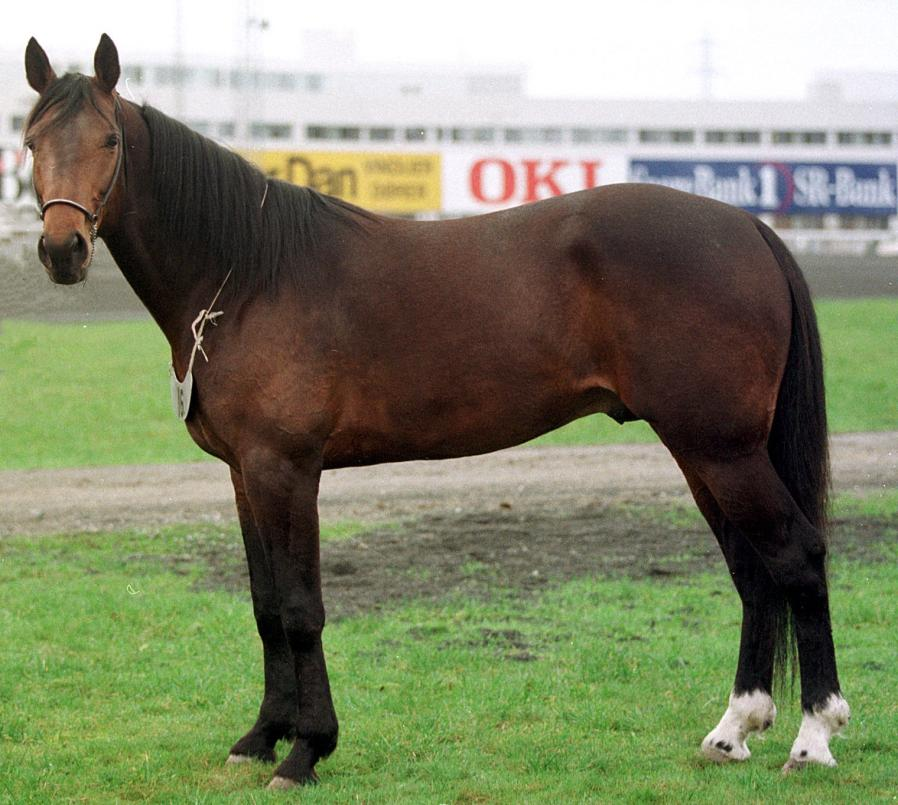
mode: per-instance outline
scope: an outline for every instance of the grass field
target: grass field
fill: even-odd
[[[123,464],[196,460],[203,457],[170,412],[167,368],[169,360],[166,341],[150,321],[84,324],[39,324],[5,321],[0,332],[0,469]],[[822,301],[817,304],[826,354],[830,422],[834,432],[890,429],[898,427],[898,352],[893,345],[898,326],[898,299],[889,299]],[[603,415],[577,421],[536,441],[540,444],[581,444],[650,441],[656,439],[644,422],[620,426]]]
[[[732,682],[741,608],[723,569],[694,577],[577,579],[528,595],[499,587],[486,599],[454,596],[433,604],[406,603],[374,616],[350,617],[329,626],[324,635],[336,705],[342,721],[341,745],[332,758],[318,765],[323,785],[300,793],[305,802],[433,803],[606,802],[895,802],[898,778],[896,646],[893,627],[898,619],[898,534],[895,529],[865,562],[834,562],[832,602],[843,683],[855,714],[844,739],[832,742],[839,769],[813,769],[785,778],[779,773],[798,727],[798,703],[781,697],[779,721],[765,740],[755,740],[749,764],[715,767],[700,759],[698,743],[719,718]],[[256,802],[284,800],[261,789],[272,773],[269,766],[224,767],[227,748],[253,721],[262,684],[260,652],[248,599],[209,584],[209,567],[196,558],[223,536],[215,530],[180,527],[159,531],[3,540],[0,556],[0,802]],[[870,500],[841,506],[873,517]],[[884,504],[895,523],[895,496]],[[329,538],[346,538],[345,528],[328,532]]]
[[[575,578],[526,593],[497,584],[488,596],[449,591],[435,603],[405,602],[374,614],[349,616],[327,626],[325,643],[342,734],[338,752],[319,766],[323,785],[300,792],[303,801],[391,803],[758,802],[898,802],[898,651],[893,634],[898,617],[898,494],[889,491],[874,497],[838,500],[836,516],[881,527],[881,544],[832,563],[832,603],[842,682],[855,714],[844,740],[832,741],[839,769],[812,769],[785,779],[779,773],[799,724],[798,701],[781,698],[779,722],[764,741],[755,740],[749,764],[720,768],[702,762],[697,745],[721,715],[733,676],[741,615],[737,597],[720,561],[698,576]],[[272,771],[267,765],[223,766],[230,745],[252,724],[261,691],[261,654],[247,594],[224,590],[205,557],[227,551],[240,557],[236,525],[1,540],[0,561],[0,803],[151,801],[200,803],[284,801],[262,789]],[[169,412],[166,343],[150,322],[61,325],[3,322],[0,336],[0,469],[194,460],[203,456]],[[830,420],[835,432],[898,428],[898,299],[818,302],[826,351]],[[654,439],[640,422],[622,428],[604,417],[590,417],[540,439],[541,444],[583,444]],[[678,528],[694,523],[698,514],[648,508],[632,507],[652,527]],[[345,539],[365,526],[329,523],[326,538]]]

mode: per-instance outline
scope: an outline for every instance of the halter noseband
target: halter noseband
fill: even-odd
[[[47,209],[54,205],[62,204],[73,207],[82,212],[90,223],[90,241],[92,247],[97,239],[99,217],[107,203],[116,185],[122,166],[125,147],[124,130],[121,123],[120,102],[116,96],[115,101],[115,116],[118,129],[118,152],[114,171],[109,185],[103,194],[97,207],[93,212],[80,203],[71,199],[61,197],[50,199],[41,203],[39,211],[41,220],[43,220]]]

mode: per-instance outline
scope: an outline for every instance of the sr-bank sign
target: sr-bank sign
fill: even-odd
[[[659,184],[719,200],[755,213],[774,212],[789,214],[813,214],[832,213],[866,215],[894,215],[898,210],[898,182],[895,163],[839,163],[630,160],[629,180]]]

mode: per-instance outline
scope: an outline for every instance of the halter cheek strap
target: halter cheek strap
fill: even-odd
[[[43,221],[47,209],[52,206],[62,204],[75,208],[82,212],[90,223],[90,235],[91,247],[95,243],[98,233],[98,224],[100,214],[106,205],[116,185],[122,166],[125,148],[124,131],[121,122],[120,105],[117,97],[115,103],[116,122],[119,130],[119,139],[117,157],[114,171],[110,182],[99,203],[97,209],[93,212],[80,203],[71,199],[61,197],[48,200],[40,204],[40,217]]]

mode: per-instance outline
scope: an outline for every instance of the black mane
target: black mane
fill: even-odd
[[[150,106],[139,107],[149,131],[153,190],[160,236],[177,245],[178,263],[173,270],[186,270],[185,260],[200,271],[212,271],[222,279],[231,270],[231,290],[248,295],[273,292],[286,278],[305,288],[331,275],[334,259],[328,260],[321,247],[338,245],[346,229],[360,229],[364,222],[376,220],[374,215],[339,199],[323,195],[315,190],[266,177],[260,170],[235,153],[202,136]],[[94,81],[83,75],[71,72],[52,82],[37,101],[27,120],[26,129],[52,109],[51,127],[63,126],[88,105],[108,119],[96,102]],[[129,175],[126,155],[123,174]]]
[[[348,203],[304,187],[269,178],[246,160],[148,105],[141,110],[151,138],[153,195],[156,201],[162,234],[187,250],[189,257],[206,266],[217,265],[222,279],[229,270],[235,290],[248,294],[274,291],[286,275],[303,285],[323,278],[329,267],[321,247],[334,245],[340,227],[359,228],[363,221],[375,219],[371,214]]]

